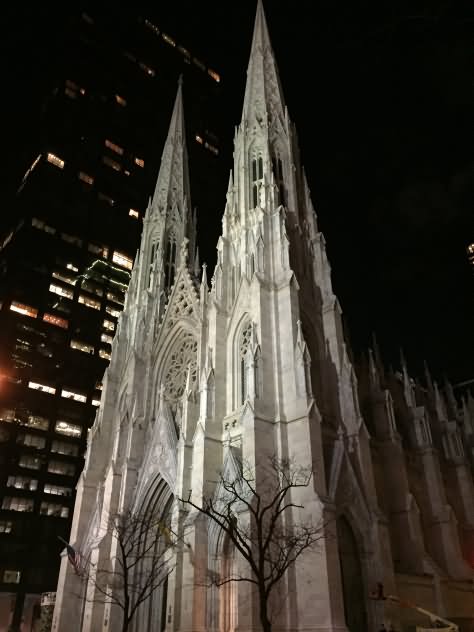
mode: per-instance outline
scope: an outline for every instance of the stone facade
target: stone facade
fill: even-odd
[[[191,552],[179,553],[165,593],[160,588],[137,614],[134,632],[259,630],[256,597],[245,583],[230,584],[225,590],[205,587],[196,579],[203,568],[218,566],[224,558],[222,538],[201,519],[186,518],[173,499],[191,494],[196,501],[212,493],[218,471],[231,467],[235,454],[253,467],[257,478],[266,456],[291,457],[314,468],[313,482],[293,496],[312,517],[324,516],[338,526],[317,550],[299,558],[283,586],[286,597],[274,613],[275,630],[378,630],[385,618],[400,630],[415,622],[429,624],[410,609],[399,609],[368,598],[378,581],[386,590],[470,627],[474,617],[473,565],[474,561],[474,491],[472,471],[474,401],[466,401],[461,412],[448,387],[441,390],[428,379],[423,389],[409,377],[404,361],[400,373],[385,373],[375,348],[356,372],[344,340],[340,306],[332,288],[330,267],[300,157],[294,127],[286,110],[262,6],[258,3],[241,123],[235,133],[234,166],[230,176],[216,266],[208,289],[206,266],[200,268],[196,254],[196,222],[191,209],[181,84],[178,92],[154,195],[150,200],[126,302],[114,341],[111,361],[104,377],[102,401],[89,436],[85,467],[78,484],[71,542],[93,561],[114,564],[113,543],[104,528],[108,516],[128,508],[173,507],[176,526],[186,519]],[[114,608],[77,595],[93,594],[63,557],[52,630],[56,632],[91,632],[120,629]]]

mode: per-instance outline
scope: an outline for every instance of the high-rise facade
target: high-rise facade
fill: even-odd
[[[170,554],[170,577],[138,610],[132,624],[133,631],[260,630],[258,595],[249,583],[234,580],[219,588],[211,577],[242,578],[249,570],[221,531],[178,502],[189,497],[197,506],[217,493],[218,471],[229,481],[238,480],[242,461],[252,469],[258,494],[269,459],[294,460],[313,469],[312,483],[292,491],[289,524],[310,518],[333,526],[317,548],[302,555],[283,579],[278,598],[271,602],[272,625],[279,630],[378,631],[384,623],[400,630],[419,623],[415,611],[370,600],[376,586],[470,629],[474,618],[473,598],[474,492],[472,465],[474,401],[468,398],[460,408],[448,384],[443,394],[427,373],[425,387],[411,380],[404,359],[399,373],[385,372],[376,350],[356,372],[349,356],[341,323],[341,309],[333,290],[324,237],[320,232],[299,153],[294,127],[285,104],[262,6],[258,1],[242,116],[234,138],[234,161],[228,184],[216,265],[208,288],[206,267],[200,274],[193,263],[196,234],[192,219],[181,87],[178,91],[156,185],[146,212],[142,239],[104,380],[100,404],[89,437],[85,468],[79,478],[71,541],[86,566],[120,574],[116,544],[107,527],[110,517],[152,511],[171,517],[174,533],[185,534],[186,547],[178,545]],[[120,629],[120,612],[112,600],[104,600],[92,574],[77,573],[63,554],[52,630],[88,631]],[[244,527],[252,523],[242,504],[232,518]]]
[[[181,74],[192,104],[189,149],[199,167],[195,187],[201,194],[202,211],[213,204],[210,182],[220,168],[219,130],[214,127],[219,106],[220,75],[168,33],[163,33],[155,20],[119,11],[102,17],[83,13],[65,22],[50,88],[45,103],[40,133],[31,143],[32,162],[17,191],[10,229],[4,234],[0,256],[0,611],[0,630],[12,623],[14,629],[29,629],[38,612],[39,593],[55,590],[63,540],[69,536],[77,480],[82,468],[86,437],[100,401],[103,373],[110,359],[111,347],[136,251],[139,246],[147,200],[154,179],[159,151],[166,137],[172,99]]]

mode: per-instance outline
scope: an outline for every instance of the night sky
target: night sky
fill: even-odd
[[[474,3],[436,0],[428,2],[284,1],[267,0],[264,4],[286,102],[298,132],[303,161],[332,267],[334,289],[340,300],[349,337],[356,356],[369,345],[374,331],[386,362],[397,369],[402,346],[412,374],[421,376],[425,359],[438,380],[445,374],[455,383],[474,378],[474,272],[467,263],[466,246],[474,240],[474,134],[473,119]],[[225,120],[233,122],[228,128],[226,164],[231,168],[233,128],[240,120],[255,11],[255,0],[237,2],[176,0],[143,11],[219,72],[223,78]],[[47,15],[42,8],[9,9],[5,18],[3,91],[6,128],[4,135],[1,184],[7,205],[27,162],[25,147],[38,118],[38,100],[43,74],[47,74],[49,34],[60,26],[60,16]],[[215,184],[221,191],[222,206],[215,209],[215,223],[219,227],[225,201],[226,181]],[[200,244],[209,265],[215,263],[215,243]]]

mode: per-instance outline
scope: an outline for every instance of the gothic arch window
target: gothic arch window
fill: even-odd
[[[159,245],[159,240],[157,239],[153,239],[151,247],[150,260],[149,262],[148,277],[147,285],[149,289],[151,289],[150,284],[151,284],[153,267],[158,249]]]
[[[272,157],[272,163],[275,182],[278,188],[280,205],[286,205],[286,191],[284,181],[284,176],[282,159],[278,153]]]
[[[238,357],[239,363],[238,386],[238,404],[242,405],[245,401],[249,393],[249,376],[248,353],[251,344],[252,330],[252,326],[250,322],[248,322],[242,331],[239,340],[239,353]]]
[[[225,579],[219,590],[220,618],[219,627],[222,632],[234,632],[237,626],[237,589],[238,583],[230,579],[235,576],[235,547],[228,537],[227,537],[222,550],[220,563],[221,567],[221,577]]]
[[[189,332],[185,332],[180,338],[173,348],[168,358],[164,375],[165,398],[170,404],[175,413],[177,405],[184,391],[189,369],[191,372],[191,381],[195,385],[197,377],[197,342],[194,336]]]
[[[259,192],[260,186],[263,180],[263,160],[262,156],[257,156],[252,159],[251,168],[251,186],[252,204],[252,208],[256,208],[259,204]]]
[[[173,284],[175,276],[176,268],[176,251],[177,253],[176,237],[171,234],[166,247],[164,264],[165,280],[165,287],[168,291]]]

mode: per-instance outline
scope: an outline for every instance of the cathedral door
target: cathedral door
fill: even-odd
[[[345,618],[346,624],[350,632],[367,632],[367,615],[365,605],[365,593],[359,551],[351,526],[343,516],[337,520],[337,533],[343,592]]]

